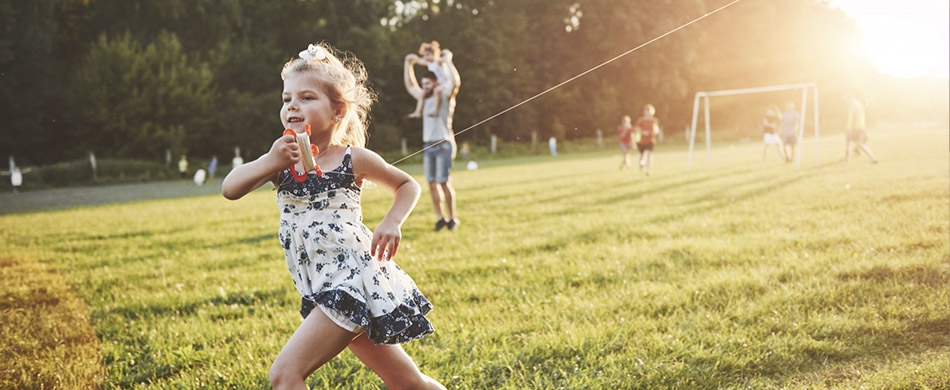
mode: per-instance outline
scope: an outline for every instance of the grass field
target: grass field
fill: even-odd
[[[822,138],[820,163],[815,164],[814,141],[807,140],[801,167],[761,158],[761,143],[718,145],[707,162],[705,152],[697,153],[691,173],[686,173],[686,152],[659,148],[653,177],[618,170],[619,152],[486,161],[479,170],[455,173],[462,224],[457,232],[431,232],[432,210],[426,194],[404,227],[404,243],[397,258],[436,307],[430,316],[438,332],[405,346],[427,373],[455,389],[764,388],[950,388],[950,130],[939,128],[885,129],[871,135],[880,164],[872,165],[862,157],[843,167],[841,136]],[[273,191],[260,190],[236,202],[209,196],[0,216],[0,388],[266,388],[268,365],[299,323],[298,301],[275,236],[278,216]],[[315,388],[381,388],[381,382],[348,351],[310,377]],[[380,189],[364,190],[364,213],[371,228],[381,219],[391,198]]]

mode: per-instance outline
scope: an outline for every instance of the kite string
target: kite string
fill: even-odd
[[[620,54],[575,76],[568,79],[541,92],[527,99],[476,123],[461,131],[455,133],[456,136],[464,133],[487,122],[519,107],[569,83],[592,72],[617,60],[646,46],[693,24],[741,1],[742,0],[733,0],[733,1],[718,8],[669,31],[654,38],[634,48]],[[431,144],[392,163],[394,165],[447,141],[445,139]]]

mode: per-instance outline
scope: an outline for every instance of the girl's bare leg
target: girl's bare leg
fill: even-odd
[[[388,388],[392,390],[413,389],[429,389],[444,390],[445,388],[442,384],[422,373],[411,358],[400,345],[390,345],[386,344],[380,345],[375,344],[363,333],[349,343],[349,349],[368,367],[380,377]]]
[[[269,376],[272,387],[277,390],[286,389],[308,389],[305,379],[317,369],[341,352],[351,341],[356,335],[340,327],[326,316],[320,308],[315,308],[308,316],[287,342],[271,366]]]

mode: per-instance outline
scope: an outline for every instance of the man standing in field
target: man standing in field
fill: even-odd
[[[417,82],[413,67],[419,59],[418,55],[410,54],[405,57],[404,70],[404,82],[407,92],[418,100],[423,100],[423,112],[428,113],[433,112],[437,107],[437,115],[423,115],[423,139],[425,147],[423,165],[437,219],[435,226],[436,231],[446,228],[453,231],[460,223],[456,215],[456,193],[450,181],[450,172],[457,148],[452,123],[456,102],[455,98],[460,85],[460,76],[453,62],[453,54],[447,50],[442,50],[443,61],[439,61],[447,77],[445,85],[441,85],[440,93],[436,93],[436,89],[440,86],[437,75],[431,71],[427,71],[422,77],[421,85]]]

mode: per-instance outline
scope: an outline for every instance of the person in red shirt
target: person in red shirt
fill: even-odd
[[[620,170],[631,167],[630,155],[634,142],[639,139],[638,134],[632,124],[632,118],[626,115],[622,117],[621,123],[617,128],[622,156],[622,162],[620,166]]]
[[[644,115],[636,121],[635,126],[639,133],[637,145],[640,154],[639,163],[640,170],[648,176],[651,174],[652,166],[652,160],[655,138],[659,131],[658,120],[654,117],[655,109],[651,104],[644,105]]]

